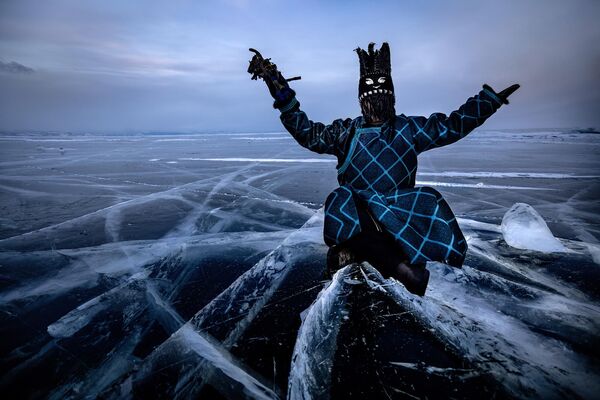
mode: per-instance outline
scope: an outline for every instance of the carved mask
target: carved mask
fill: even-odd
[[[360,64],[360,75],[358,95],[363,115],[367,123],[382,123],[394,117],[395,113],[394,105],[395,101],[393,82],[391,76],[390,52],[388,43],[383,43],[381,50],[374,50],[374,43],[370,43],[367,51],[357,48]]]

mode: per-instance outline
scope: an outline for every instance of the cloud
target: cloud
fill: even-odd
[[[19,74],[30,74],[36,71],[33,69],[19,63],[12,61],[7,63],[0,61],[0,72],[3,72]]]
[[[600,1],[574,0],[568,5],[562,0],[547,0],[541,8],[536,0],[514,0],[500,3],[462,0],[449,5],[440,0],[422,3],[382,1],[375,6],[362,2],[306,0],[302,3],[267,0],[240,0],[155,2],[106,0],[100,3],[57,0],[49,3],[26,0],[0,2],[0,53],[6,62],[0,64],[0,129],[110,130],[185,129],[209,129],[273,130],[282,128],[264,83],[250,81],[246,69],[251,56],[247,47],[255,47],[276,63],[285,76],[302,75],[302,80],[291,83],[304,109],[313,120],[329,122],[337,118],[354,117],[360,114],[357,98],[358,61],[353,49],[371,42],[390,42],[397,112],[412,115],[428,115],[433,112],[451,112],[486,83],[499,90],[517,81],[522,85],[507,107],[485,123],[487,128],[600,126],[600,81],[597,74],[600,57],[600,26],[594,19],[600,10]],[[31,73],[31,69],[12,60],[35,66],[35,74],[17,80],[15,73]],[[364,18],[373,11],[391,18]]]

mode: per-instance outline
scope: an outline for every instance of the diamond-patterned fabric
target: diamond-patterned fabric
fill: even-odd
[[[361,231],[357,207],[367,207],[371,214],[393,237],[412,263],[439,261],[458,267],[462,265],[467,249],[466,241],[449,206],[438,191],[429,187],[415,187],[418,153],[452,143],[462,138],[479,126],[501,106],[501,102],[494,93],[482,90],[479,94],[468,99],[466,103],[448,116],[441,113],[432,114],[429,118],[424,117],[399,115],[392,121],[378,127],[365,127],[362,116],[355,119],[337,120],[328,125],[310,121],[304,112],[297,107],[280,115],[285,127],[300,144],[315,152],[333,154],[338,157],[338,179],[341,185],[329,195],[325,204],[324,240],[330,246],[341,244]]]

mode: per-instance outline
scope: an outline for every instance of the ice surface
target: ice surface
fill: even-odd
[[[288,399],[294,400],[303,399],[323,399],[328,397],[331,381],[331,372],[337,344],[337,336],[342,320],[348,318],[348,312],[345,306],[349,292],[352,286],[350,273],[351,267],[345,267],[334,275],[330,284],[320,292],[313,305],[309,308],[300,328],[294,349],[288,387]]]
[[[426,297],[422,298],[410,294],[399,284],[388,284],[379,273],[368,265],[360,266],[370,274],[368,278],[386,290],[398,303],[418,317],[421,322],[432,329],[441,339],[476,365],[478,370],[490,373],[514,396],[524,393],[536,398],[549,398],[578,396],[591,399],[600,389],[600,384],[593,379],[600,372],[596,366],[590,370],[590,360],[579,355],[559,340],[544,338],[532,329],[546,318],[559,319],[568,318],[575,328],[587,334],[595,335],[600,327],[600,308],[584,303],[574,302],[564,298],[556,299],[535,291],[526,295],[514,296],[520,289],[517,284],[474,270],[466,266],[460,271],[443,264],[435,263],[428,267],[432,273],[430,287]],[[519,307],[538,309],[540,315],[522,317]],[[506,295],[510,296],[510,304],[502,305],[501,301]]]
[[[587,247],[590,254],[593,260],[596,264],[600,265],[600,245],[592,243],[585,243],[586,248]]]
[[[544,252],[563,252],[568,250],[555,238],[544,220],[536,210],[528,204],[522,203],[515,203],[505,214],[502,220],[501,228],[504,239],[510,246],[521,249],[532,250]]]
[[[600,191],[599,135],[549,130],[537,132],[476,132],[459,143],[420,155],[419,183],[438,187],[454,211],[470,245],[464,269],[458,270],[430,262],[431,282],[425,297],[410,296],[397,282],[384,280],[370,265],[351,266],[328,280],[324,274],[326,249],[322,239],[322,202],[336,185],[335,158],[308,153],[283,133],[109,136],[45,133],[0,136],[0,210],[0,389],[6,398],[263,398],[439,398],[575,398],[596,398],[599,378],[600,271],[598,267]],[[542,252],[514,248],[503,239],[502,218],[515,203],[528,203],[546,218],[544,222],[567,252]]]
[[[134,379],[140,387],[153,386],[152,379],[157,370],[163,371],[171,371],[172,386],[168,387],[166,391],[154,395],[173,397],[183,397],[196,396],[201,392],[205,383],[211,381],[214,377],[216,367],[214,361],[196,352],[193,356],[189,354],[187,339],[192,331],[202,335],[209,335],[219,341],[225,350],[232,348],[249,327],[273,296],[288,274],[303,265],[298,262],[306,257],[306,252],[315,246],[322,246],[320,236],[322,229],[323,215],[319,212],[309,219],[302,228],[292,233],[275,249],[242,275],[225,290],[199,311],[193,318],[152,353],[145,361],[140,371]],[[183,360],[173,364],[173,360]]]
[[[194,330],[188,324],[180,329],[180,335],[185,341],[187,347],[206,360],[218,370],[236,383],[243,387],[239,389],[229,389],[234,397],[236,393],[244,393],[250,398],[262,400],[267,400],[278,399],[278,396],[270,389],[253,377],[248,374],[243,368],[235,364],[224,350],[220,350],[217,343],[213,343]],[[227,385],[222,385],[219,387],[227,387]]]

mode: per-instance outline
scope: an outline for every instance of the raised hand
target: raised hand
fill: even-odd
[[[288,81],[300,79],[298,76],[290,79],[285,79],[277,68],[277,66],[268,59],[263,58],[261,54],[256,50],[251,48],[249,50],[255,53],[255,54],[249,62],[248,73],[252,74],[251,79],[255,80],[259,78],[264,80],[269,90],[271,95],[275,100],[274,107],[278,108],[290,102],[295,97],[295,92],[288,86]]]
[[[520,88],[520,84],[514,84],[501,91],[498,95],[503,101],[505,104],[509,104],[508,97],[509,96],[518,89]]]
[[[490,91],[498,97],[505,104],[509,104],[508,97],[518,89],[520,88],[520,84],[514,84],[505,89],[498,93],[495,92],[489,85],[485,84],[484,83],[483,88]]]

